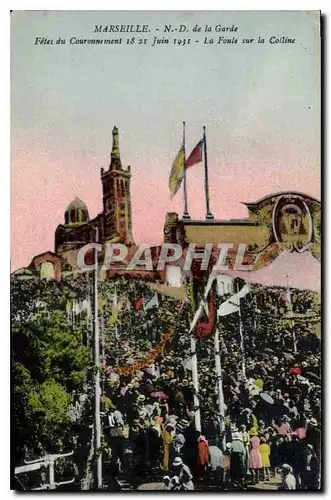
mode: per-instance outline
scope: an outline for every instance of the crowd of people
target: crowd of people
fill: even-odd
[[[246,488],[250,485],[280,477],[282,489],[318,489],[320,485],[320,467],[321,453],[320,436],[321,406],[320,341],[314,334],[306,332],[306,325],[295,324],[295,339],[290,329],[282,331],[275,323],[273,328],[263,328],[263,320],[253,329],[248,327],[244,337],[244,354],[236,338],[235,324],[222,326],[220,346],[225,413],[224,417],[218,413],[218,398],[213,339],[197,340],[199,392],[195,392],[190,369],[190,339],[188,333],[186,311],[177,307],[176,337],[151,364],[131,374],[119,375],[115,369],[108,373],[104,399],[108,401],[107,416],[115,410],[121,414],[119,428],[104,427],[113,458],[123,470],[128,468],[131,480],[135,486],[142,484],[151,473],[164,473],[165,481],[163,487],[167,489],[191,488],[205,481],[217,488]],[[127,366],[135,360],[143,359],[153,345],[153,334],[126,338],[124,330],[116,347],[110,343],[107,354],[110,366]],[[195,428],[195,393],[198,397],[201,419],[201,430]],[[148,315],[152,330],[160,311]],[[132,459],[129,465],[126,450],[132,451]],[[175,308],[166,303],[166,312]]]
[[[163,478],[161,488],[168,490],[193,489],[204,483],[217,489],[244,489],[261,481],[267,482],[279,479],[279,489],[320,489],[321,451],[320,425],[321,421],[321,365],[320,340],[302,318],[291,324],[282,320],[281,314],[269,314],[277,296],[277,312],[287,309],[274,289],[258,286],[255,291],[255,308],[242,308],[243,350],[238,339],[239,321],[237,313],[225,318],[219,326],[222,384],[225,406],[224,416],[218,409],[218,390],[213,337],[196,340],[199,389],[197,393],[193,383],[190,361],[189,311],[190,305],[166,296],[159,296],[158,307],[146,311],[136,306],[140,298],[148,295],[148,287],[137,280],[121,280],[100,283],[101,294],[108,299],[102,309],[103,363],[105,368],[102,379],[103,437],[110,450],[111,463],[109,470],[114,481],[121,474],[125,474],[136,489],[154,476]],[[173,335],[151,361],[137,370],[120,370],[146,358],[168,329]],[[124,294],[129,305],[121,314],[115,333],[115,325],[107,319],[112,315],[112,298],[116,287],[119,300]],[[77,280],[66,285],[73,297],[84,299],[87,283]],[[46,292],[64,303],[59,284],[52,284],[53,290]],[[298,291],[295,299],[297,310],[303,310]],[[313,311],[314,301],[309,294],[303,298],[303,303],[310,302]],[[196,413],[200,411],[201,429],[196,429]]]

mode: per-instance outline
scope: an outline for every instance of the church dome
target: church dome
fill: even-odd
[[[85,203],[80,199],[77,196],[68,206],[65,212],[65,224],[81,224],[87,222],[89,219],[89,215],[87,207]]]
[[[66,210],[66,212],[76,209],[81,209],[87,212],[88,212],[88,210],[86,205],[80,198],[76,197],[68,206]]]

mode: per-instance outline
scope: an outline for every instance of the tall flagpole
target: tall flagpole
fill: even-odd
[[[203,136],[204,154],[205,174],[205,188],[206,208],[206,219],[214,219],[214,215],[211,213],[209,203],[209,189],[208,172],[207,151],[206,132],[206,128],[207,127],[203,126]]]
[[[241,300],[239,297],[239,322],[240,342],[240,349],[242,361],[242,374],[244,379],[246,379],[245,361],[244,348],[243,328],[242,322],[241,305]],[[239,291],[239,286],[237,283],[237,294]]]
[[[94,283],[94,343],[96,372],[95,375],[95,451],[97,459],[97,485],[98,489],[102,489],[102,465],[101,442],[101,427],[100,404],[101,389],[100,384],[100,341],[99,330],[98,307],[98,252],[95,247],[95,260]],[[95,243],[99,243],[99,231],[98,227],[94,227],[95,231]]]
[[[225,449],[224,445],[225,433],[225,409],[224,404],[223,383],[221,369],[221,359],[219,341],[219,332],[217,327],[215,328],[214,345],[215,361],[217,382],[218,400],[219,413],[220,425],[220,434],[222,439],[223,449]]]
[[[287,274],[287,292],[289,301],[290,313],[290,323],[292,332],[293,346],[293,350],[294,354],[297,354],[297,344],[295,331],[294,327],[293,314],[292,299],[290,290],[289,285],[289,278]]]
[[[196,430],[201,432],[201,424],[200,407],[198,394],[199,394],[198,370],[197,362],[196,345],[196,341],[194,331],[191,334],[191,352],[192,374],[192,378],[194,389],[194,408],[195,426]]]
[[[188,212],[187,201],[187,191],[186,170],[186,160],[185,141],[185,121],[183,121],[183,139],[184,159],[184,190],[183,188],[184,194],[184,208],[183,219],[190,219],[190,216]]]
[[[199,393],[198,370],[196,348],[196,344],[195,329],[194,327],[190,335],[190,347],[192,375],[192,380],[194,388],[194,410],[195,426],[196,430],[201,432],[201,420],[200,411],[199,396],[198,398]],[[193,281],[190,285],[190,291],[193,314],[195,314],[196,304],[193,289]]]

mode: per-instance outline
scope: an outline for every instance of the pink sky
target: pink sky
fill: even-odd
[[[240,12],[161,12],[134,12],[16,11],[11,17],[11,116],[12,136],[11,153],[12,175],[11,240],[11,266],[13,270],[29,264],[34,256],[47,250],[54,250],[54,231],[63,220],[66,207],[77,195],[87,204],[91,219],[102,210],[100,167],[108,167],[112,128],[115,124],[119,127],[122,164],[133,167],[131,187],[134,237],[137,243],[160,244],[163,240],[163,226],[167,210],[183,213],[182,191],[170,202],[168,190],[168,178],[172,163],[181,143],[181,121],[186,120],[187,154],[201,138],[203,124],[207,127],[211,209],[217,219],[246,218],[248,209],[239,202],[256,200],[274,192],[294,190],[320,199],[320,58],[319,13],[314,11]],[[271,38],[274,34],[295,36],[296,44],[252,44],[245,49],[241,44],[222,46],[199,43],[181,48],[171,44],[157,48],[113,45],[96,47],[91,45],[34,46],[35,37],[40,35],[52,37],[91,36],[95,24],[105,23],[124,24],[149,23],[151,36],[166,23],[185,24],[190,31],[195,24],[238,25],[238,36]],[[203,166],[199,164],[188,171],[189,212],[193,218],[205,218]]]
[[[65,209],[71,200],[78,196],[86,202],[92,219],[102,208],[102,197],[100,177],[100,168],[108,159],[95,156],[77,158],[64,151],[55,159],[45,153],[31,152],[25,143],[16,143],[14,147],[12,179],[12,269],[28,265],[33,256],[47,250],[54,250],[54,232],[58,224],[63,222]],[[290,175],[285,165],[279,165],[277,169],[271,171],[266,160],[265,164],[251,165],[246,175],[239,176],[237,171],[247,172],[247,165],[222,165],[210,158],[210,192],[211,208],[217,219],[247,218],[247,208],[239,202],[257,200],[266,195],[284,190],[301,191],[319,199],[319,180],[314,171],[304,168],[291,170]],[[133,231],[136,242],[158,244],[163,241],[163,226],[166,212],[176,210],[181,214],[183,209],[182,190],[170,202],[167,184],[168,166],[156,159],[145,167],[146,173],[145,177],[135,175],[136,167],[132,165],[132,181]],[[189,209],[192,218],[204,218],[203,164],[192,167],[188,173]],[[156,171],[160,172],[157,183],[153,178]]]

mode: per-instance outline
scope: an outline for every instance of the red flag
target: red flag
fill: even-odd
[[[209,314],[209,316],[207,322],[199,321],[198,320],[196,332],[197,337],[201,339],[210,336],[213,330],[213,329],[215,322],[216,313],[215,302],[215,298],[213,293],[211,290],[210,294],[210,298],[208,306]]]
[[[141,307],[143,304],[143,299],[141,296],[136,303],[135,308],[136,311],[138,311]]]
[[[202,154],[203,140],[204,139],[200,140],[194,148],[189,156],[186,161],[186,168],[188,168],[202,161]]]

